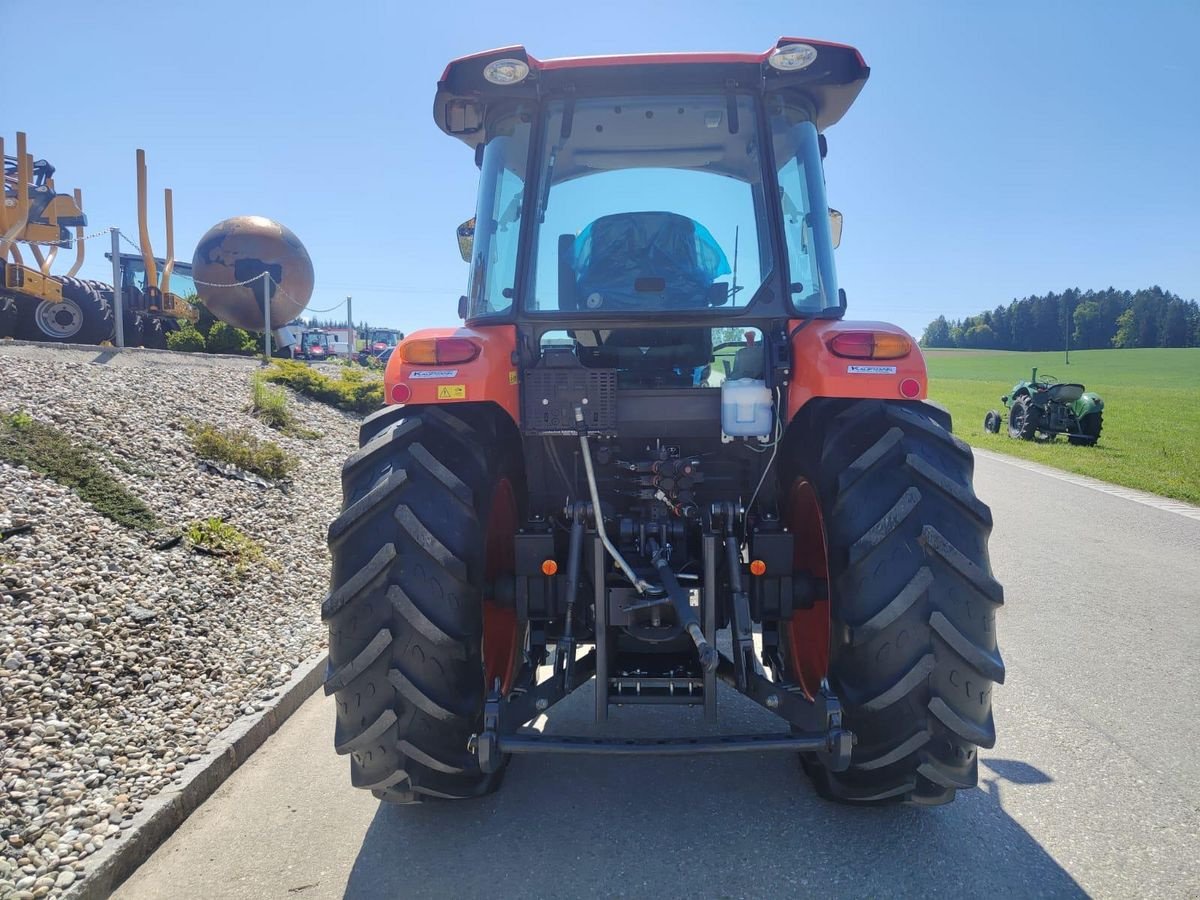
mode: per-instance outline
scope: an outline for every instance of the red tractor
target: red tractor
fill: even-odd
[[[952,433],[947,411],[926,401],[926,366],[914,339],[892,324],[847,321],[833,260],[842,218],[828,208],[824,178],[825,130],[843,116],[865,84],[869,70],[852,47],[787,37],[765,53],[671,54],[538,60],[519,45],[458,59],[446,68],[433,103],[437,126],[472,149],[480,175],[476,215],[457,234],[471,269],[459,327],[419,331],[402,342],[385,369],[386,407],[362,422],[359,449],[343,467],[344,508],[329,530],[333,586],[321,609],[330,631],[327,693],[336,695],[336,750],[350,757],[352,783],[393,802],[475,797],[492,791],[512,754],[678,754],[769,750],[796,753],[822,795],[844,802],[942,804],[977,782],[977,749],[994,745],[991,687],[1005,677],[993,621],[1003,595],[989,565],[990,510],[974,495],[972,450]],[[527,726],[589,680],[595,683],[595,719],[607,723],[614,708],[646,704],[697,706],[714,723],[720,680],[780,718],[779,728],[763,734],[634,738],[549,735]]]

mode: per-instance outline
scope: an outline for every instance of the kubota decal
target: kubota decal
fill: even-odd
[[[847,365],[847,374],[893,375],[897,373],[897,366],[865,365]]]
[[[415,370],[409,373],[409,379],[439,379],[452,378],[458,375],[458,370],[454,369],[446,370],[444,369],[436,370]]]

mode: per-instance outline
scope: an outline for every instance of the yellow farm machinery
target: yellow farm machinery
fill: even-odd
[[[0,337],[89,344],[113,341],[118,332],[117,312],[120,308],[123,344],[166,348],[166,333],[179,328],[178,319],[197,321],[198,312],[180,293],[195,293],[190,280],[190,266],[175,263],[172,194],[168,188],[164,193],[166,259],[156,259],[151,246],[147,211],[147,174],[144,150],[137,150],[139,254],[121,254],[114,238],[112,255],[117,288],[110,284],[76,277],[85,261],[88,218],[83,211],[82,192],[60,193],[55,189],[54,167],[44,160],[36,160],[28,153],[25,133],[17,133],[15,155],[5,155],[3,137],[0,141],[4,170],[4,201],[0,209]],[[65,275],[51,273],[60,249],[74,249],[74,260]],[[32,264],[27,264],[21,247],[27,248]]]

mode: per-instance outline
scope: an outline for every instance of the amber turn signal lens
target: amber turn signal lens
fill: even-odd
[[[558,570],[558,566],[556,561],[552,559],[545,559],[541,565],[541,570],[544,575],[548,576],[552,576],[556,574]]]
[[[764,561],[755,559],[750,564],[750,571],[753,576],[763,576],[766,572],[766,565]]]
[[[907,356],[912,350],[912,341],[905,335],[882,332],[855,332],[837,333],[828,343],[829,350],[836,355],[846,358],[865,359],[893,359]]]
[[[429,338],[427,339],[410,339],[401,344],[398,351],[403,361],[411,365],[438,365],[467,363],[475,359],[480,354],[480,347],[471,340],[464,338]]]

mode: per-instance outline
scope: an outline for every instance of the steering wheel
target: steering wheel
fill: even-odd
[[[1041,375],[1039,381],[1039,382],[1048,386],[1054,385],[1059,383],[1058,379],[1054,376],[1048,375]]]

